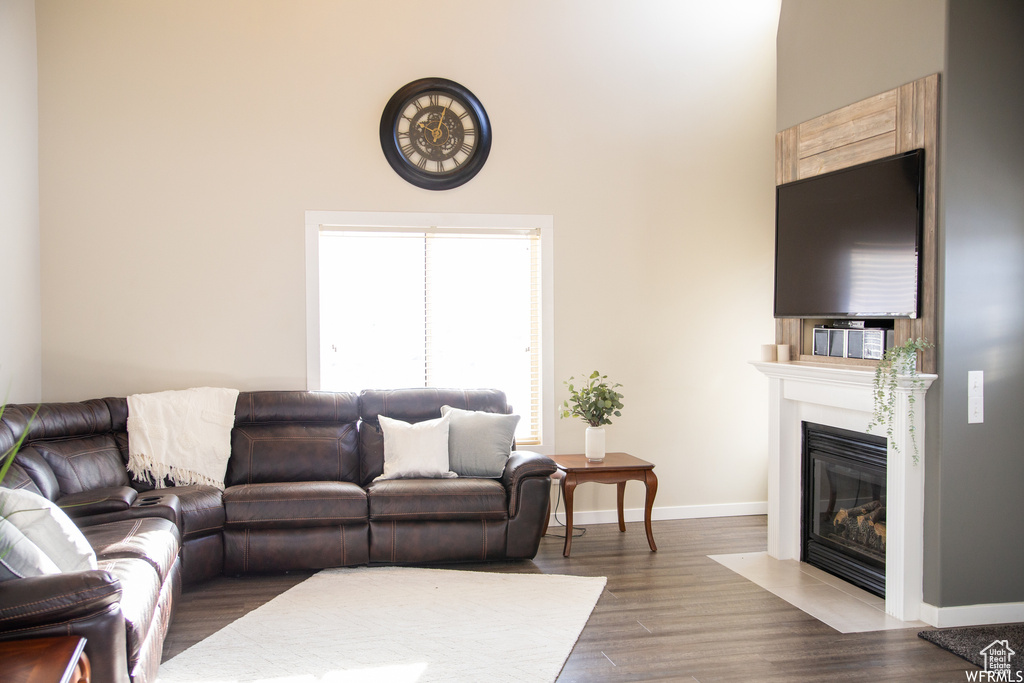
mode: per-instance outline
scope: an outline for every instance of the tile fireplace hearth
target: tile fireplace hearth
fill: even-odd
[[[753,362],[754,366],[770,379],[768,529],[767,551],[771,557],[781,560],[799,560],[801,556],[801,527],[803,422],[808,422],[865,434],[871,419],[873,372],[869,369],[801,362]],[[921,619],[923,552],[923,498],[925,451],[925,394],[937,375],[919,374],[920,387],[915,387],[908,378],[901,378],[896,398],[896,415],[906,416],[909,396],[915,396],[915,416],[919,462],[914,462],[909,427],[904,416],[894,425],[894,437],[887,450],[886,487],[885,612],[905,622]]]

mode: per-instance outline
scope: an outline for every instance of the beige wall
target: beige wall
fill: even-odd
[[[662,484],[657,504],[670,507],[761,501],[766,499],[767,386],[747,362],[771,336],[776,5],[772,2],[621,2],[614,0],[396,2],[285,0],[180,0],[159,2],[38,0],[44,399],[71,400],[208,384],[250,389],[305,388],[303,211],[320,210],[552,214],[555,226],[555,370],[559,399],[562,379],[598,368],[624,385],[626,411],[608,433],[609,449],[629,451],[655,462]],[[495,130],[491,155],[481,174],[462,188],[440,193],[416,189],[393,173],[381,154],[377,131],[381,109],[398,86],[427,75],[460,81],[482,99]],[[583,487],[577,494],[578,509],[614,507],[614,487]],[[559,422],[556,447],[564,453],[583,448],[583,422]],[[359,310],[373,302],[353,302],[353,334],[359,331]],[[640,506],[641,491],[628,491],[627,506]]]
[[[4,256],[0,268],[0,402],[36,402],[41,396],[41,369],[38,149],[36,37],[34,4],[32,0],[0,0],[0,252]]]
[[[946,20],[946,0],[783,0],[778,32],[778,73],[777,130],[781,130],[917,79],[943,70]]]

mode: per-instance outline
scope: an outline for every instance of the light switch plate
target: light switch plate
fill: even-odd
[[[968,399],[968,424],[978,424],[984,422],[984,407],[982,398],[975,398],[973,397]]]
[[[968,371],[968,398],[983,398],[984,386],[984,371]]]
[[[984,423],[984,375],[983,371],[968,371],[968,423],[973,424]]]

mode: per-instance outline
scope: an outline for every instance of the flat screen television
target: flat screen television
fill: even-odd
[[[776,318],[837,318],[846,319],[917,318],[919,311],[920,256],[922,234],[923,150],[917,150],[777,186],[776,209],[776,248],[774,314]]]

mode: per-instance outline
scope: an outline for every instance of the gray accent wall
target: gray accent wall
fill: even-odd
[[[783,0],[778,35],[777,130],[783,129],[931,73],[941,72],[940,160],[938,227],[939,253],[938,380],[928,393],[926,476],[924,600],[941,607],[1024,602],[1024,541],[1019,510],[1024,491],[1024,129],[1024,48],[1024,4],[1016,0],[894,0],[890,2],[815,2],[811,0]],[[981,369],[985,374],[985,422],[967,424],[967,372]]]
[[[1019,510],[1024,493],[1024,46],[1024,4],[1016,0],[949,0],[947,60],[942,89],[940,191],[940,299],[938,364],[940,401],[929,404],[925,601],[938,606],[1024,602],[1024,537]],[[984,424],[967,424],[967,372],[984,370]]]

